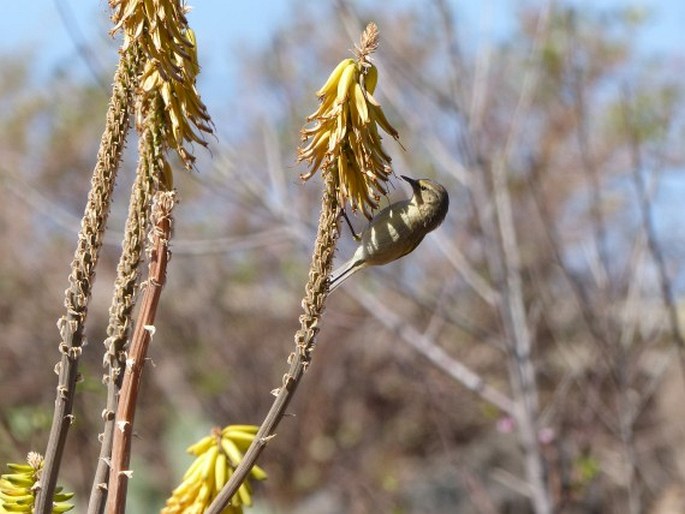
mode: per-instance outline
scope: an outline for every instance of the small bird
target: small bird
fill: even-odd
[[[401,177],[410,184],[413,190],[413,195],[410,199],[393,203],[379,212],[362,232],[359,245],[351,259],[346,262],[332,273],[329,284],[329,293],[334,290],[353,274],[369,266],[387,264],[413,251],[427,234],[439,226],[446,216],[449,205],[449,198],[447,192],[443,186],[429,179],[415,179],[402,175]]]

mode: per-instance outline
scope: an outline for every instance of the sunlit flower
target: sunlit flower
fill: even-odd
[[[320,100],[319,109],[306,119],[312,124],[303,128],[301,132],[303,145],[298,150],[298,160],[309,163],[309,171],[301,177],[306,180],[321,169],[323,174],[332,174],[335,178],[338,202],[342,208],[348,200],[354,210],[359,209],[370,219],[373,210],[377,208],[380,195],[387,192],[385,186],[392,172],[390,156],[383,150],[379,128],[398,140],[398,133],[387,119],[380,105],[373,96],[378,79],[378,69],[369,61],[369,55],[378,47],[378,32],[375,24],[371,22],[362,35],[360,46],[356,48],[357,59],[348,58],[339,63],[317,94]]]
[[[245,452],[255,437],[258,427],[251,425],[229,425],[222,430],[217,428],[213,430],[211,435],[205,437],[186,450],[197,457],[183,476],[182,483],[175,489],[160,514],[200,514],[204,512],[227,482],[242,459]],[[223,510],[221,514],[239,514],[243,512],[243,507],[252,505],[251,485],[246,481],[241,485],[228,506]],[[252,478],[262,480],[266,478],[266,473],[258,466],[254,466],[250,472]]]
[[[186,144],[198,143],[203,146],[207,145],[203,133],[213,132],[210,116],[195,86],[197,76],[199,72],[195,34],[189,27],[185,16],[187,9],[181,0],[110,0],[114,11],[114,31],[121,30],[124,36],[123,50],[134,44],[140,48],[144,59],[137,109],[137,122],[140,129],[150,109],[154,109],[159,118],[157,123],[161,136],[170,147],[176,150],[186,166],[191,167],[195,159]],[[161,105],[156,104],[161,98]]]
[[[0,513],[19,512],[34,513],[35,495],[37,491],[37,483],[40,479],[41,471],[45,462],[41,455],[35,452],[30,452],[27,457],[27,462],[23,464],[10,463],[7,465],[11,472],[0,476]],[[56,487],[53,499],[52,514],[60,514],[71,510],[74,506],[68,501],[73,497],[73,493],[64,493],[61,487]]]

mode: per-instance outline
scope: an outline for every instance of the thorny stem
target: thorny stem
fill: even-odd
[[[105,426],[101,442],[100,453],[92,485],[87,514],[98,514],[103,512],[107,494],[107,489],[106,485],[109,473],[109,461],[111,454],[111,443],[114,424],[114,416],[118,394],[118,387],[115,386],[114,382],[119,373],[116,359],[112,361],[108,360],[106,364],[109,368],[109,373],[104,377],[108,384],[108,390],[107,405],[102,414]],[[120,67],[128,67],[128,72],[125,78],[128,82],[126,92],[128,109],[132,104],[132,95],[135,88],[133,83],[138,79],[140,68],[140,55],[137,47],[132,47],[122,57]],[[115,78],[115,84],[118,84],[118,74]]]
[[[126,491],[130,473],[129,469],[131,442],[133,434],[133,424],[139,389],[148,348],[154,334],[154,322],[161,293],[166,280],[166,270],[169,257],[169,244],[172,222],[171,214],[175,201],[175,194],[171,192],[161,192],[156,195],[152,211],[154,226],[150,239],[151,248],[148,276],[143,295],[138,321],[134,329],[128,354],[116,419],[116,429],[114,433],[112,451],[112,459],[107,510],[109,514],[119,514],[125,512]]]
[[[326,188],[323,195],[322,208],[311,266],[302,304],[304,312],[299,319],[301,325],[294,337],[296,348],[289,358],[290,368],[284,376],[282,385],[277,391],[275,399],[252,443],[229,480],[206,511],[206,514],[220,514],[228,504],[248,475],[262,451],[275,435],[274,431],[280,422],[310,362],[319,329],[319,323],[328,293],[328,277],[332,269],[334,253],[339,234],[338,225],[339,209],[337,205],[335,190],[332,174],[326,176]]]
[[[122,56],[114,80],[112,95],[107,112],[105,129],[103,133],[91,182],[91,187],[86,205],[69,278],[69,286],[65,293],[66,315],[59,319],[58,325],[62,339],[59,346],[62,357],[56,368],[59,377],[52,424],[45,456],[40,488],[36,497],[35,514],[47,514],[52,512],[52,502],[69,426],[73,420],[72,410],[78,373],[78,363],[84,341],[84,329],[99,252],[110,208],[113,189],[130,123],[130,108],[138,62],[134,54],[130,52]]]

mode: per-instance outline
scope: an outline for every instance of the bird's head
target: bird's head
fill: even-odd
[[[440,184],[432,180],[426,178],[420,179],[413,179],[407,176],[402,175],[401,178],[408,182],[411,186],[413,191],[413,199],[425,215],[427,224],[431,226],[431,230],[439,225],[444,219],[447,213],[449,206],[449,197],[445,188]]]

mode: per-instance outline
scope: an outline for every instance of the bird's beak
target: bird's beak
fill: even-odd
[[[407,176],[403,175],[401,175],[401,178],[408,182],[414,190],[418,187],[418,181]]]

